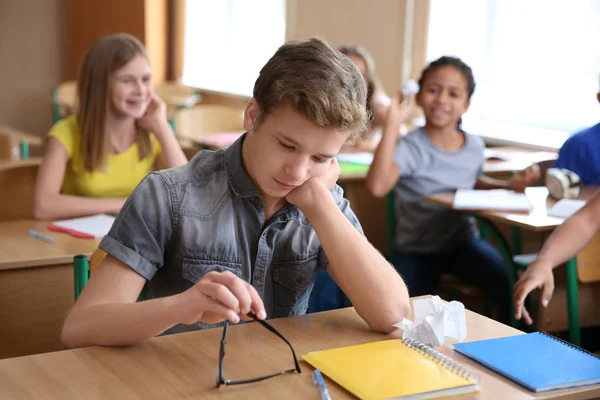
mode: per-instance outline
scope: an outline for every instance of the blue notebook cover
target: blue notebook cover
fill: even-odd
[[[460,353],[511,379],[532,391],[537,392],[595,384],[600,383],[600,357],[586,351],[545,333],[536,332],[530,334],[471,342],[454,344],[454,349]]]

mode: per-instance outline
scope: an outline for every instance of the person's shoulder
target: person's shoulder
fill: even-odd
[[[417,127],[405,135],[401,138],[401,141],[405,141],[406,144],[420,144],[427,141],[427,134],[424,128],[422,127]]]
[[[174,185],[192,183],[199,185],[205,183],[214,182],[216,174],[226,176],[225,163],[225,149],[221,149],[217,151],[204,150],[199,152],[187,163],[181,166],[157,171],[158,174]]]
[[[568,147],[583,146],[592,143],[600,142],[600,123],[595,125],[576,132],[568,138],[565,142],[562,147]]]
[[[470,146],[482,152],[485,148],[485,143],[482,137],[478,135],[471,134],[467,132],[463,131],[464,135],[465,135],[466,141]]]
[[[64,137],[74,138],[79,136],[79,129],[76,116],[75,115],[71,115],[57,122],[52,126],[48,135],[49,137],[66,138]]]
[[[67,151],[69,157],[73,157],[73,152],[77,150],[80,136],[79,126],[78,125],[76,115],[72,115],[55,123],[50,130],[46,138],[55,138],[61,142]]]

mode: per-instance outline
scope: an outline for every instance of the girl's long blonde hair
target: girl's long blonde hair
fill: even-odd
[[[342,45],[338,50],[347,56],[353,56],[362,59],[367,68],[366,80],[367,88],[367,109],[374,117],[373,103],[375,96],[385,92],[382,85],[376,73],[374,60],[365,48],[357,45]]]
[[[107,113],[110,106],[109,83],[110,74],[125,65],[138,55],[148,58],[145,48],[139,40],[128,34],[121,33],[102,37],[94,43],[85,56],[79,74],[77,87],[78,93],[78,105],[77,120],[80,131],[80,146],[84,168],[90,171],[100,169],[105,171],[110,150],[109,137],[106,132],[106,123]],[[139,158],[143,159],[152,153],[152,145],[148,132],[138,127],[136,135],[136,142],[138,146]]]

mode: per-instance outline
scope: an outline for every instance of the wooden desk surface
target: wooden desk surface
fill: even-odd
[[[472,214],[484,217],[493,221],[521,227],[521,228],[536,232],[544,232],[551,231],[563,223],[564,219],[548,216],[546,211],[557,202],[549,196],[547,187],[531,187],[526,189],[526,193],[533,206],[533,210],[528,213],[519,213],[487,210],[477,211],[471,211]],[[431,202],[451,208],[454,200],[454,193],[445,193],[428,196],[426,197]],[[589,200],[598,189],[596,186],[589,186],[582,189],[579,199]]]
[[[43,222],[31,220],[20,220],[22,221],[0,222],[0,270],[16,269],[21,268],[54,265],[72,263],[73,257],[78,254],[90,255],[98,247],[98,240],[92,240],[75,238],[66,234],[52,232],[47,229],[48,222]],[[27,232],[32,229],[55,238],[54,243],[49,243],[30,237]]]
[[[318,399],[320,394],[312,381],[312,367],[301,361],[302,373],[276,377],[265,381],[215,389],[221,328],[155,338],[137,346],[125,348],[95,347],[0,360],[0,385],[3,399],[40,398],[72,399],[89,398],[101,399],[132,398],[189,399],[261,399],[265,398]],[[314,351],[386,339],[391,336],[371,332],[352,308],[338,310],[296,317],[273,320],[273,324],[293,344],[298,356]],[[229,330],[223,374],[230,379],[248,378],[293,367],[291,355],[286,345],[258,324],[250,323]],[[440,351],[475,370],[481,377],[481,393],[456,397],[463,400],[478,399],[592,398],[600,395],[600,385],[584,388],[557,391],[537,395],[454,352],[448,343]],[[467,310],[468,340],[474,340],[516,335],[522,332]],[[329,379],[325,378],[333,399],[353,398],[349,393]],[[401,337],[399,331],[390,337]]]
[[[483,171],[487,174],[503,174],[521,170],[526,168],[534,163],[550,160],[556,160],[559,154],[555,152],[537,151],[510,146],[502,146],[498,147],[489,148],[492,152],[500,153],[509,160],[491,158],[486,160]]]
[[[8,126],[0,125],[0,132],[5,132],[11,135],[18,140],[23,140],[27,141],[31,145],[39,146],[43,144],[44,139],[43,138]]]
[[[553,160],[557,158],[557,153],[549,152],[540,152],[521,148],[507,146],[505,147],[494,147],[493,150],[506,156],[510,160],[487,159],[483,168],[483,172],[494,177],[506,175],[514,171],[522,170],[535,163],[548,160]],[[345,182],[354,182],[366,179],[367,171],[348,174],[342,173],[340,176],[340,181]]]

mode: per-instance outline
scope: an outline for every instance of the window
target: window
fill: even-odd
[[[203,89],[247,96],[251,96],[254,83],[262,67],[285,40],[285,0],[187,0],[186,5],[184,63],[182,80],[184,84]]]
[[[475,133],[534,143],[542,142],[549,147],[559,147],[569,134],[598,122],[600,110],[596,97],[600,83],[600,53],[597,49],[600,30],[600,0],[563,1],[559,0],[431,0],[431,8],[427,58],[431,61],[443,55],[458,56],[473,68],[477,85],[470,109],[464,116],[465,129]]]

